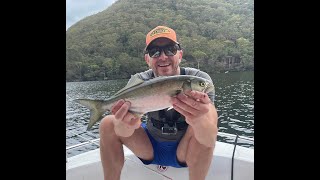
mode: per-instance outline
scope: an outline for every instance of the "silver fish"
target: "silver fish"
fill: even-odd
[[[214,86],[212,82],[206,79],[197,76],[187,75],[176,75],[174,76],[164,76],[158,77],[145,81],[135,76],[133,76],[126,86],[113,95],[109,98],[105,100],[81,99],[75,99],[75,101],[81,104],[90,109],[90,118],[87,130],[91,129],[92,126],[97,122],[101,120],[104,113],[111,110],[112,105],[119,100],[123,99],[126,101],[130,101],[131,105],[129,112],[136,114],[140,116],[148,112],[155,111],[163,109],[173,107],[170,101],[171,97],[188,90],[192,90],[199,91],[207,93],[214,90]]]

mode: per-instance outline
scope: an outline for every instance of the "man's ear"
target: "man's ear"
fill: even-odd
[[[144,57],[145,60],[149,67],[149,65],[150,60],[148,54],[145,54]]]
[[[180,50],[179,53],[179,58],[181,62],[183,55],[183,50]]]

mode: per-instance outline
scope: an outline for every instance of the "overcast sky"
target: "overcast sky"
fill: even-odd
[[[70,28],[69,27],[77,22],[82,19],[88,16],[95,14],[104,10],[108,7],[114,2],[117,0],[66,0],[66,29]]]

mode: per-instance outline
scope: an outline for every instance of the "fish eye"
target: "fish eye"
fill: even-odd
[[[199,84],[202,88],[203,87],[205,86],[205,82],[199,82]]]

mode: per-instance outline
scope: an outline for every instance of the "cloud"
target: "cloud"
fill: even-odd
[[[104,10],[117,0],[66,0],[66,29],[67,29],[74,24],[80,20],[88,16],[95,14]]]

